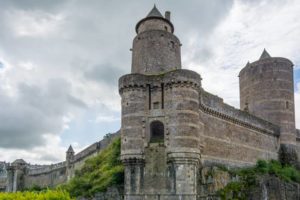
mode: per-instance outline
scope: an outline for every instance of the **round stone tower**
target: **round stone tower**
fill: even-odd
[[[180,48],[181,44],[178,38],[173,34],[174,30],[173,25],[170,20],[170,12],[166,12],[165,19],[160,13],[155,6],[146,17],[138,22],[136,26],[136,30],[137,36],[134,38],[132,52],[132,73],[138,73],[151,75],[169,71],[181,68],[181,63]]]
[[[173,34],[174,28],[170,20],[170,12],[166,12],[165,19],[155,6],[149,14],[136,25],[137,35],[133,41],[131,74],[124,75],[119,80],[119,90],[122,100],[121,143],[121,158],[125,167],[125,193],[129,200],[131,195],[158,194],[170,195],[169,199],[178,194],[190,195],[188,199],[196,199],[197,189],[197,174],[200,162],[200,132],[203,131],[203,126],[200,122],[199,111],[199,95],[201,84],[200,75],[193,71],[181,69],[180,40]]]
[[[252,63],[248,63],[241,71],[239,75],[240,87],[240,108],[247,111],[252,114],[276,125],[280,126],[280,141],[282,149],[286,149],[287,146],[293,146],[296,141],[294,95],[293,68],[293,64],[289,59],[278,57],[271,57],[266,50],[264,50],[259,60]]]

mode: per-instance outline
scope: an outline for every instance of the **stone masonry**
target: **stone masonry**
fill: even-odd
[[[131,73],[123,76],[119,79],[119,90],[122,108],[121,117],[121,159],[125,167],[125,196],[126,200],[145,199],[176,199],[194,200],[202,193],[199,184],[201,180],[201,170],[219,163],[228,166],[242,167],[254,165],[258,159],[270,160],[274,159],[299,165],[298,158],[300,154],[300,130],[295,129],[295,112],[293,82],[293,63],[285,58],[271,57],[265,49],[258,61],[247,64],[241,71],[239,75],[240,87],[240,109],[235,108],[223,102],[223,99],[208,92],[201,85],[201,77],[198,73],[182,68],[180,51],[181,45],[180,41],[174,34],[174,26],[171,21],[170,12],[166,12],[164,17],[155,6],[147,16],[138,22],[135,28],[137,34],[133,41]],[[5,163],[0,182],[0,189],[5,187],[7,191],[15,191],[35,185],[44,186],[53,186],[67,181],[74,175],[74,171],[82,166],[85,159],[96,154],[109,143],[110,139],[108,138],[94,144],[76,155],[71,145],[66,154],[66,161],[51,165],[31,165],[20,159],[10,164]],[[3,186],[3,174],[6,174],[6,186]]]
[[[199,187],[199,173],[203,167],[218,164],[243,167],[255,164],[258,159],[275,159],[284,158],[297,164],[297,150],[299,146],[296,133],[295,122],[293,80],[293,63],[285,58],[271,57],[265,50],[258,61],[248,64],[240,71],[240,88],[241,110],[224,103],[222,99],[202,89],[200,75],[190,70],[182,69],[180,50],[181,45],[180,41],[174,34],[174,27],[170,19],[170,12],[166,12],[164,17],[155,6],[147,16],[138,22],[136,26],[136,36],[133,41],[131,73],[123,76],[119,80],[119,92],[121,97],[122,111],[121,140],[121,158],[125,166],[125,193],[127,199],[158,198],[154,195],[161,194],[161,199],[178,199],[181,195],[185,195],[185,199],[194,199],[200,194]]]
[[[112,134],[108,134],[104,139],[89,146],[82,151],[76,154],[71,145],[66,153],[66,161],[49,165],[33,165],[26,162],[22,159],[18,159],[11,163],[4,163],[0,162],[0,191],[14,192],[18,191],[35,186],[38,186],[42,188],[49,187],[51,188],[60,184],[65,183],[73,177],[75,173],[75,170],[81,168],[84,163],[86,159],[95,156],[111,142],[114,137],[119,136],[119,132]]]

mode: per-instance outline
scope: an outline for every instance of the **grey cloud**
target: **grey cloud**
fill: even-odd
[[[1,0],[1,5],[7,7],[22,9],[27,10],[32,10],[36,9],[49,10],[57,9],[63,6],[67,1],[65,0],[43,0],[45,1],[37,0]]]
[[[116,87],[118,82],[119,77],[124,74],[125,74],[125,72],[124,70],[117,67],[113,66],[110,64],[104,64],[100,65],[96,65],[92,67],[87,69],[84,73],[85,77],[92,80],[105,83]]]
[[[53,1],[28,0],[20,1],[16,0],[10,1],[0,0],[0,41],[1,47],[0,56],[14,66],[21,61],[29,61],[35,64],[43,74],[43,79],[47,82],[46,86],[40,85],[32,85],[23,82],[15,77],[14,78],[6,77],[9,81],[18,83],[18,98],[14,99],[0,92],[0,121],[6,123],[0,123],[0,147],[11,148],[31,148],[45,143],[41,135],[45,133],[58,134],[62,128],[62,117],[67,113],[79,108],[86,108],[85,104],[78,97],[71,95],[72,86],[66,80],[83,81],[77,78],[78,74],[85,79],[107,84],[116,90],[118,77],[130,71],[131,54],[129,50],[132,45],[132,40],[135,35],[134,27],[139,20],[147,15],[153,6],[153,2],[136,0],[128,1],[113,0],[109,1],[103,0],[97,0],[83,1],[79,0]],[[192,33],[196,32],[201,36],[199,46],[205,43],[205,39],[228,13],[233,4],[233,0],[221,1],[204,1],[192,0],[188,2],[167,0],[158,2],[157,6],[161,11],[170,10],[175,28],[175,33],[180,39],[183,44],[183,54],[188,52],[185,46],[188,42]],[[17,19],[12,13],[16,11],[35,12],[39,10],[35,17],[39,19],[47,19],[47,14],[63,16],[61,23],[55,33],[50,34],[46,37],[16,37],[12,29],[12,21]],[[208,58],[211,54],[210,47],[208,46],[199,50],[197,57],[203,57]],[[59,74],[60,79],[53,80],[48,71]],[[41,72],[37,75],[32,74],[32,80],[40,79]],[[77,65],[77,61],[85,61]]]
[[[42,160],[46,160],[46,161],[54,163],[54,162],[58,162],[59,160],[58,156],[57,155],[49,154],[42,154],[40,158]]]
[[[0,132],[1,138],[0,143],[0,147],[9,148],[30,148],[42,145],[46,142],[43,138],[43,134],[58,134],[62,130],[63,124],[62,116],[72,109],[77,108],[82,108],[85,104],[71,95],[71,89],[69,84],[63,80],[58,79],[56,80],[50,80],[47,85],[43,87],[35,85],[31,86],[24,83],[20,84],[18,88],[20,92],[17,98],[11,98],[3,95],[3,91],[0,100],[1,109],[0,116]]]

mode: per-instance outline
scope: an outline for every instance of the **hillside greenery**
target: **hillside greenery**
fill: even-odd
[[[231,182],[218,192],[222,199],[228,199],[229,195],[233,199],[246,199],[247,193],[244,191],[248,191],[252,188],[257,186],[259,178],[268,175],[277,177],[284,181],[289,182],[293,182],[300,183],[300,171],[294,167],[289,165],[283,165],[278,161],[274,160],[268,161],[262,160],[258,160],[256,166],[252,167],[237,169],[228,169],[224,167],[220,167],[221,170],[229,171],[227,172],[233,177],[237,177],[236,181]]]
[[[90,158],[86,160],[82,168],[76,171],[74,177],[66,184],[59,187],[65,189],[69,192],[72,197],[90,197],[99,192],[105,192],[107,188],[112,186],[121,187],[124,181],[124,168],[120,160],[121,141],[119,137],[114,139],[110,145],[99,153],[97,156]]]
[[[69,193],[63,190],[58,189],[56,190],[47,190],[40,192],[26,191],[22,192],[10,193],[0,193],[0,200],[74,200],[70,197]]]

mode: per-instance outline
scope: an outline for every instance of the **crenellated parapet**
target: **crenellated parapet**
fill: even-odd
[[[276,137],[279,137],[280,133],[280,127],[274,124],[257,117],[248,113],[248,112],[237,109],[223,102],[223,99],[214,95],[213,95],[202,89],[201,90],[201,100],[200,107],[199,107],[201,111],[208,114],[230,122],[235,124],[241,126],[255,130],[264,134],[267,134],[272,135]]]
[[[65,162],[61,162],[49,165],[43,165],[39,167],[29,165],[26,169],[27,175],[32,175],[34,176],[43,174],[47,174],[51,173],[56,170],[60,170],[64,168],[66,168],[66,162],[64,161]]]

